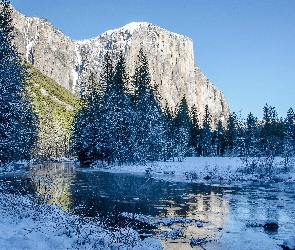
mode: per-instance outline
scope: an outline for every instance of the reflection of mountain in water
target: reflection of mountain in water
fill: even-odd
[[[30,168],[31,174],[31,179],[34,184],[35,189],[42,199],[43,199],[49,204],[57,205],[66,211],[70,211],[72,209],[71,192],[70,184],[76,173],[75,166],[66,164],[54,163],[46,164],[40,166]]]

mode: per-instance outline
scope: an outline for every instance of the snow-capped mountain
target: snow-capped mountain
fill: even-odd
[[[100,72],[105,52],[110,51],[115,57],[121,50],[126,58],[127,71],[131,76],[134,72],[134,68],[140,48],[144,48],[143,49],[148,58],[152,84],[157,85],[162,105],[167,102],[170,107],[175,108],[185,94],[189,106],[196,105],[199,111],[201,117],[204,110],[204,106],[208,104],[210,112],[215,123],[220,119],[227,116],[230,112],[228,104],[225,97],[221,91],[212,84],[212,83],[195,64],[193,48],[193,41],[189,38],[166,30],[150,23],[144,22],[133,22],[117,29],[109,30],[94,38],[77,41],[71,39],[55,28],[45,19],[33,17],[27,17],[15,10],[13,16],[16,32],[15,42],[16,46],[26,59],[45,74],[53,79],[63,86],[74,92],[79,91],[79,84],[86,76],[90,69]]]

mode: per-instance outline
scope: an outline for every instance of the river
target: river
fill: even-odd
[[[128,226],[132,226],[143,236],[150,235],[161,240],[164,249],[190,249],[191,238],[199,239],[197,246],[192,246],[196,249],[282,249],[280,245],[284,239],[294,235],[295,229],[295,183],[245,183],[232,186],[218,184],[169,182],[155,179],[150,175],[144,174],[133,174],[111,173],[77,167],[71,164],[59,163],[47,163],[42,165],[31,167],[26,173],[5,175],[0,178],[1,184],[10,192],[30,193],[38,197],[37,201],[57,205],[66,211],[82,216],[95,218],[103,222],[106,227],[112,228]],[[258,224],[267,219],[278,221],[279,229],[267,230]]]

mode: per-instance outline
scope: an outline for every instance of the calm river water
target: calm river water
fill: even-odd
[[[191,249],[190,238],[203,239],[203,244],[193,247],[197,249],[281,249],[280,244],[287,238],[295,235],[295,183],[276,183],[268,184],[248,183],[238,186],[211,185],[192,183],[174,183],[154,179],[148,175],[109,173],[83,168],[78,168],[72,164],[56,163],[49,163],[41,166],[32,167],[25,175],[12,175],[1,177],[0,182],[12,191],[16,189],[23,193],[34,193],[48,203],[58,205],[64,210],[83,216],[100,218],[109,227],[130,225],[143,234],[147,234],[160,239],[165,249]],[[121,213],[147,215],[150,221],[163,221],[155,226],[122,216]],[[278,230],[270,231],[258,226],[253,226],[266,219],[272,219],[278,221],[279,226]],[[180,229],[182,233],[173,238],[169,232],[174,229]],[[162,218],[177,218],[173,224]]]

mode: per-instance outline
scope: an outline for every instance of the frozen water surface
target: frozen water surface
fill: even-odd
[[[164,249],[223,249],[282,249],[283,242],[292,241],[295,230],[295,186],[294,181],[276,183],[245,182],[237,182],[230,185],[226,182],[215,183],[204,181],[202,183],[174,182],[156,178],[149,174],[139,174],[113,173],[76,167],[70,164],[52,163],[30,168],[26,173],[2,174],[0,180],[0,196],[2,201],[0,207],[1,218],[0,223],[1,228],[0,247],[11,246],[7,249],[24,249],[37,246],[47,250],[52,246],[77,249],[83,248],[106,249],[113,247],[117,249],[123,246],[127,249],[157,249],[160,241]],[[39,245],[30,245],[27,241],[39,241],[43,239]],[[269,228],[264,227],[265,223],[273,223],[278,225]],[[126,240],[117,243],[118,238]],[[93,232],[85,232],[93,227]]]

